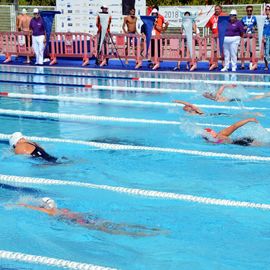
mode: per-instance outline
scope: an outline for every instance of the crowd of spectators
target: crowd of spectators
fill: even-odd
[[[229,16],[227,27],[225,33],[223,48],[224,58],[224,63],[222,60],[222,72],[227,72],[230,68],[230,63],[233,73],[237,68],[237,57],[240,40],[245,34],[245,45],[251,60],[254,43],[252,43],[252,35],[257,33],[258,30],[256,16],[253,15],[253,8],[251,4],[246,7],[246,15],[239,20],[235,9],[231,10],[229,14],[223,13],[221,5],[216,5],[213,14],[206,25],[210,30],[213,39],[214,53],[216,57],[212,57],[210,62],[209,71],[218,68],[218,45],[217,47],[219,37],[218,28],[218,20],[220,16]],[[18,31],[29,32],[32,36],[31,40],[26,36],[21,42],[25,42],[27,46],[31,42],[36,58],[36,65],[43,65],[44,46],[45,48],[46,39],[44,23],[37,8],[33,10],[34,18],[30,17],[24,8],[21,13],[17,18],[16,26]],[[108,64],[106,45],[111,41],[110,28],[112,17],[108,16],[108,25],[103,43],[101,45],[101,27],[100,18],[101,14],[109,14],[108,7],[103,5],[100,12],[97,16],[96,22],[98,39],[98,50],[96,64],[102,66]],[[161,37],[165,33],[168,28],[169,24],[159,11],[159,6],[154,6],[148,9],[148,15],[155,17],[152,34],[152,36]],[[265,12],[265,19],[263,31],[264,52],[265,70],[268,70],[270,58],[270,6],[266,5]],[[142,25],[141,29],[137,29],[137,23],[138,19],[135,14],[135,9],[131,8],[128,16],[124,17],[122,29],[125,34],[140,34],[145,35],[145,24]],[[154,70],[159,69],[160,63],[159,59],[161,55],[162,47],[162,39],[151,39],[151,56],[153,61],[149,66]],[[200,31],[196,24],[195,17],[194,17],[192,28],[193,35],[200,37]],[[197,62],[193,62],[187,63],[186,68],[191,71],[197,69]],[[138,44],[138,39],[129,38],[129,45],[136,47]],[[253,70],[257,69],[257,64],[250,60],[249,69]],[[192,16],[192,12],[186,11],[181,17]],[[187,30],[182,26],[180,29],[180,34],[185,35]],[[180,58],[174,70],[180,70]],[[136,68],[140,68],[143,62],[136,62]],[[128,55],[128,47],[126,45],[125,54]],[[30,59],[28,56],[25,63],[30,63]],[[242,62],[241,69],[246,68]],[[180,49],[179,57],[182,58]],[[103,46],[103,50],[99,49]],[[158,57],[153,57],[157,54]]]

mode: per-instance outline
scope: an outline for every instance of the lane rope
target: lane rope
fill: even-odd
[[[130,118],[111,117],[103,116],[90,115],[68,114],[63,114],[43,112],[26,111],[18,110],[0,109],[0,115],[13,116],[34,117],[38,119],[54,119],[58,120],[89,121],[100,121],[114,122],[137,123],[149,124],[166,125],[180,125],[183,123],[179,121],[159,120],[150,119]],[[227,125],[216,124],[206,123],[193,123],[199,126],[214,127],[227,127]],[[270,130],[269,128],[264,128],[268,131]]]
[[[264,156],[254,156],[248,155],[250,156],[239,154],[233,154],[223,153],[204,151],[191,150],[187,149],[182,149],[163,147],[140,146],[130,145],[113,144],[94,142],[90,142],[79,140],[64,139],[52,138],[41,137],[29,136],[23,136],[30,140],[36,141],[47,142],[62,143],[73,144],[84,145],[107,150],[107,149],[112,150],[127,150],[148,151],[153,152],[174,153],[197,156],[210,157],[224,158],[229,159],[247,161],[252,161],[256,162],[261,161],[270,162],[270,157]],[[8,140],[10,136],[9,134],[0,134],[0,140]]]
[[[115,270],[115,268],[104,267],[95,265],[66,260],[47,257],[43,256],[39,256],[17,252],[8,251],[4,250],[0,250],[0,258],[2,259],[18,261],[24,262],[51,266],[65,268],[80,270]]]
[[[148,81],[161,82],[183,83],[190,83],[191,79],[178,79],[162,78],[158,78],[130,77],[116,76],[112,77],[110,76],[92,75],[88,75],[80,74],[82,75],[74,74],[58,74],[46,73],[24,72],[18,71],[14,72],[8,71],[1,71],[0,69],[0,73],[6,74],[17,75],[15,74],[25,75],[42,76],[59,77],[63,77],[84,78],[94,79],[119,80],[124,80],[139,81],[143,81],[150,82]],[[204,82],[214,84],[230,84],[234,81],[227,82],[229,81],[225,81],[219,80],[220,81],[208,80],[196,79],[192,79],[192,81],[197,82]],[[251,84],[249,83],[251,82],[241,81],[237,81],[238,84],[246,85],[258,85],[258,84],[252,81]],[[270,84],[266,82],[259,82],[259,85],[268,85]]]
[[[188,79],[180,79],[160,78],[150,78],[138,77],[134,77],[133,79],[134,81],[149,82],[157,82],[176,83],[197,83],[216,84],[230,84],[234,83],[238,85],[255,86],[270,86],[270,83],[268,82],[262,82],[248,81],[228,80],[206,80],[198,79],[200,80]]]
[[[133,105],[142,105],[149,106],[172,107],[179,107],[179,106],[183,107],[183,104],[179,104],[171,102],[172,103],[166,102],[161,102],[141,101],[112,99],[98,98],[79,97],[65,96],[58,96],[38,94],[26,94],[16,93],[4,92],[0,92],[0,96],[5,97],[14,98],[31,99],[54,100],[71,102],[86,103],[103,103],[110,104]],[[216,105],[193,104],[202,108],[213,108],[222,109],[241,110],[245,109],[246,110],[269,110],[269,108],[263,107],[240,107],[236,106]]]
[[[96,121],[104,121],[117,122],[138,123],[156,124],[165,125],[179,125],[178,121],[156,120],[151,120],[135,118],[130,118],[112,117],[102,116],[90,115],[68,114],[51,113],[45,112],[40,112],[28,111],[18,110],[0,109],[0,114],[5,115],[12,115],[29,116],[39,118],[63,119],[70,120]]]
[[[100,185],[87,182],[81,182],[41,178],[25,177],[9,175],[4,175],[0,174],[0,181],[6,182],[30,184],[48,185],[73,186],[86,188],[103,190],[126,194],[131,195],[141,196],[151,198],[165,199],[172,200],[183,201],[202,204],[206,204],[231,207],[252,208],[259,209],[270,210],[270,204],[257,203],[253,202],[222,199],[213,198],[183,194],[168,192],[164,192],[152,190],[138,189],[129,188],[118,186]]]

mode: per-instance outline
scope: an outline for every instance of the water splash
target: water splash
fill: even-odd
[[[181,126],[180,124],[179,129],[190,137],[194,137],[192,138],[198,137],[204,135],[204,130],[189,119],[185,118],[180,118]]]

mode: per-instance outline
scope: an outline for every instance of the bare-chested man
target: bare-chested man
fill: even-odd
[[[124,33],[127,34],[138,34],[136,26],[137,22],[137,18],[135,15],[135,9],[133,8],[132,7],[129,11],[129,15],[125,17],[124,16],[124,21],[122,27]],[[131,46],[134,45],[136,48],[137,44],[137,39],[135,38],[130,37],[128,41],[127,40],[127,45],[129,41],[129,45]],[[126,47],[126,56],[128,53],[128,45]],[[127,62],[127,57],[126,59],[126,64]]]
[[[129,15],[125,17],[124,16],[124,20],[122,28],[124,32],[124,33],[128,33],[133,34],[137,33],[136,25],[137,21],[137,17],[135,15],[135,9],[133,8],[131,8],[129,12]],[[125,25],[126,27],[127,25],[127,31],[126,29]]]
[[[31,46],[31,37],[29,35],[29,28],[30,22],[32,18],[32,17],[27,14],[27,10],[26,9],[22,9],[22,11],[21,15],[18,19],[18,26],[17,24],[18,29],[16,30],[21,31],[23,31],[25,35],[25,43],[27,48],[30,48]],[[30,58],[31,57],[27,56],[27,61],[24,63],[30,63]]]

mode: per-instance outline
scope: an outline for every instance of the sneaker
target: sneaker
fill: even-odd
[[[232,68],[232,72],[236,72],[236,68]]]
[[[228,68],[227,67],[223,67],[221,70],[221,72],[227,72],[228,70]]]

